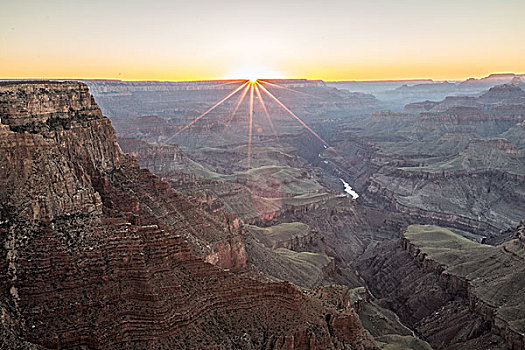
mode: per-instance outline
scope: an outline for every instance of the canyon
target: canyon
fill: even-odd
[[[507,74],[460,82],[328,82],[304,80],[268,80],[266,85],[275,97],[300,117],[310,130],[286,115],[282,107],[268,99],[254,98],[253,136],[248,144],[248,102],[232,98],[186,129],[186,125],[241,84],[237,81],[172,82],[133,82],[98,80],[79,82],[0,82],[0,221],[2,286],[0,342],[8,348],[82,348],[347,349],[522,349],[525,343],[523,315],[525,186],[525,93],[522,89],[522,75]]]
[[[328,302],[305,294],[288,282],[267,282],[229,271],[246,268],[245,251],[238,238],[243,233],[230,216],[209,214],[147,170],[141,169],[135,159],[122,153],[109,120],[102,115],[84,83],[17,82],[0,84],[0,96],[2,117],[0,154],[1,160],[1,270],[2,347],[11,348],[196,348],[271,348],[280,349],[303,348],[376,348],[372,338],[362,327],[353,309],[338,310]]]
[[[470,241],[446,229],[434,226],[413,225],[408,227],[399,240],[390,242],[379,248],[382,253],[362,259],[359,270],[366,276],[372,291],[378,298],[380,304],[395,311],[407,325],[414,329],[438,349],[521,349],[525,346],[523,334],[523,321],[525,317],[523,306],[523,284],[525,249],[524,241],[519,235],[525,223],[523,221],[511,240],[499,246],[484,245]]]

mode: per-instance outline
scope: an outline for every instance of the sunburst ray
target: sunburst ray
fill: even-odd
[[[264,101],[260,92],[259,85],[261,84],[255,84],[255,90],[258,97],[261,105],[265,114],[265,116],[272,130],[272,131],[276,138],[278,143],[280,143],[278,135],[275,128],[272,120],[267,109]]]
[[[208,114],[227,100],[234,95],[246,85],[250,83],[249,82],[245,82],[245,83],[238,87],[222,99],[213,106],[211,107],[205,112],[197,117],[191,122],[178,131],[172,136],[163,142],[163,144],[167,144],[182,132],[189,128],[190,127],[198,121],[203,118]]]
[[[230,125],[233,120],[236,113],[238,109],[242,103],[249,89],[250,85],[246,85],[246,86],[242,92],[238,101],[229,119],[225,125],[224,129],[225,129]]]
[[[289,114],[296,120],[312,134],[319,140],[329,149],[333,151],[335,153],[339,155],[339,153],[312,129],[300,118],[286,106],[277,98],[263,86],[259,85],[262,90],[273,100],[278,104]]]
[[[249,121],[248,142],[248,153],[247,168],[248,173],[251,167],[251,153],[252,139],[253,117],[254,88],[254,84],[250,84],[250,92]]]

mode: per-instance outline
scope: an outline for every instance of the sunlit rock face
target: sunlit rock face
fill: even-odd
[[[302,293],[290,283],[264,283],[229,272],[221,268],[236,269],[245,266],[246,258],[235,218],[209,214],[146,170],[140,169],[135,159],[121,152],[109,120],[103,116],[83,83],[28,83],[1,84],[0,170],[0,306],[2,317],[0,328],[0,348],[48,348],[141,349],[207,348],[236,349],[242,348],[297,349],[375,348],[373,341],[353,312],[342,312]]]
[[[100,119],[102,114],[85,84],[74,82],[57,83],[53,82],[41,82],[21,84],[6,82],[0,82],[0,111],[4,124],[8,124],[12,130],[20,132],[41,133],[62,129],[74,122],[82,122],[94,119]]]

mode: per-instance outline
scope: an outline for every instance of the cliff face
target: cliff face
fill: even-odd
[[[361,193],[368,202],[380,203],[383,207],[407,213],[414,216],[420,216],[420,222],[447,225],[461,229],[476,228],[477,233],[491,234],[517,225],[522,218],[525,209],[523,193],[525,177],[525,154],[519,151],[515,145],[503,138],[479,138],[470,140],[462,151],[455,156],[449,157],[444,160],[420,166],[408,166],[391,169],[383,169],[372,177],[366,190]]]
[[[142,349],[185,348],[249,349],[253,348],[286,349],[375,348],[373,342],[354,314],[341,312],[303,294],[290,283],[263,283],[236,275],[204,262],[202,258],[226,268],[242,267],[246,260],[242,247],[236,244],[239,236],[238,227],[226,217],[211,216],[146,170],[140,169],[136,161],[121,152],[109,120],[102,116],[84,84],[76,83],[11,83],[0,86],[1,125],[0,132],[0,272],[1,347],[37,344],[52,348],[138,348]]]
[[[486,111],[480,108],[460,106],[446,109],[448,110],[437,112],[425,112],[420,114],[416,121],[415,126],[427,130],[427,132],[434,132],[443,133],[456,128],[461,128],[475,132],[482,136],[496,135],[507,130],[514,125],[525,120],[525,109],[523,105],[512,108],[495,108],[490,111]]]
[[[120,137],[118,139],[118,143],[124,153],[129,154],[137,159],[141,167],[145,168],[156,174],[176,170],[182,170],[185,166],[184,157],[178,145],[155,146],[147,144],[147,143],[136,138],[126,138]]]
[[[519,240],[520,242],[525,243],[525,220],[524,220],[522,221],[521,221],[519,226],[515,234],[515,238]]]
[[[525,104],[517,104],[523,92],[519,87],[503,86],[491,89],[480,97],[450,97],[441,102],[423,102],[418,105],[422,108],[431,110],[419,114],[395,113],[387,111],[375,113],[366,119],[349,126],[333,139],[342,157],[330,156],[332,162],[348,170],[350,174],[348,180],[361,196],[360,200],[371,206],[407,214],[412,223],[436,224],[471,232],[465,234],[480,241],[485,236],[498,235],[500,231],[513,227],[523,218],[524,206],[525,154],[523,150],[523,120],[525,116]]]
[[[404,322],[414,329],[436,349],[480,349],[489,347],[495,349],[522,349],[525,344],[523,320],[523,288],[525,245],[517,239],[496,247],[475,243],[440,227],[415,225],[409,227],[399,241],[388,243],[378,247],[370,256],[365,256],[359,264],[360,271],[382,304],[394,310]]]
[[[44,133],[51,130],[59,130],[69,126],[74,122],[81,123],[89,120],[102,118],[102,114],[85,84],[74,82],[62,83],[52,82],[19,84],[15,82],[1,82],[0,87],[0,112],[4,124],[8,124],[12,130],[20,132],[27,131],[31,133]]]

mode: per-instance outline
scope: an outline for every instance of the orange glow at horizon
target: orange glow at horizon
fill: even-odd
[[[261,76],[260,79],[303,79],[333,81],[376,81],[395,80],[432,79],[438,81],[458,81],[473,78],[479,79],[495,73],[508,73],[525,74],[525,60],[520,59],[525,56],[525,48],[518,59],[514,56],[497,60],[492,58],[483,59],[484,62],[448,62],[420,64],[416,61],[412,64],[400,63],[383,64],[379,62],[375,64],[350,63],[346,64],[322,64],[317,66],[313,64],[309,66],[304,63],[300,66],[291,64],[283,64],[282,75],[278,78]],[[194,81],[217,80],[247,80],[253,83],[258,79],[249,77],[237,78],[224,73],[224,69],[219,65],[212,67],[192,67],[185,64],[175,71],[173,66],[152,65],[156,68],[146,69],[140,66],[130,67],[125,65],[109,67],[102,64],[86,63],[66,63],[53,60],[47,62],[43,59],[38,62],[28,62],[27,58],[16,57],[8,60],[5,56],[0,53],[0,79],[56,79],[87,80],[92,79],[134,81]]]
[[[332,80],[391,80],[414,79],[459,80],[484,77],[492,73],[525,73],[525,42],[522,38],[525,28],[522,16],[525,11],[525,0],[434,1],[406,0],[399,2],[380,0],[369,2],[334,0],[329,5],[312,1],[279,1],[251,2],[236,0],[225,2],[202,0],[181,3],[159,0],[154,5],[144,0],[48,1],[20,0],[2,3],[0,17],[0,79],[100,79],[182,81],[233,79],[252,79],[251,73],[261,79],[294,78]]]

